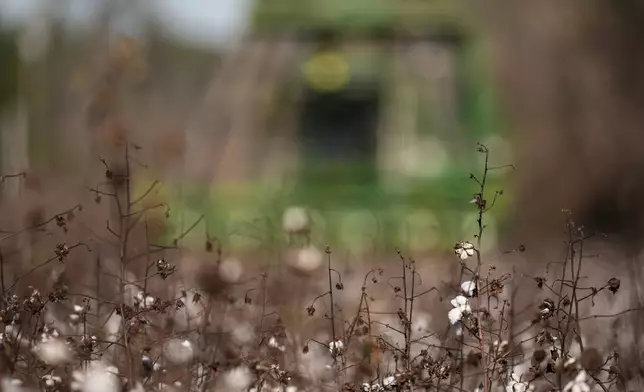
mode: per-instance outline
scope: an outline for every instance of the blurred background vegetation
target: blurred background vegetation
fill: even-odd
[[[269,240],[286,206],[301,205],[310,208],[315,222],[313,241],[356,253],[388,250],[401,245],[419,253],[449,250],[455,241],[471,238],[475,231],[474,207],[469,203],[478,188],[469,173],[482,174],[482,154],[476,153],[476,141],[489,146],[492,166],[512,163],[512,140],[503,119],[492,78],[489,42],[482,30],[481,21],[467,1],[417,0],[323,1],[259,0],[238,5],[239,22],[219,39],[206,30],[197,41],[171,27],[195,13],[224,13],[225,0],[207,6],[173,4],[170,12],[186,12],[163,17],[162,7],[139,1],[95,1],[93,12],[79,29],[56,9],[36,2],[21,21],[4,18],[0,49],[0,100],[3,116],[2,160],[4,173],[25,171],[72,177],[91,183],[100,169],[99,157],[118,159],[123,138],[143,147],[135,178],[139,193],[157,178],[163,181],[156,194],[171,205],[173,227],[166,233],[169,239],[204,212],[207,231],[230,247],[252,249]],[[506,190],[488,219],[490,247],[508,226],[506,216],[512,195],[507,170],[490,172],[490,198],[498,188]]]

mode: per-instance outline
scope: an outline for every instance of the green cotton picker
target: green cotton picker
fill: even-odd
[[[512,164],[511,143],[504,133],[486,69],[485,44],[462,1],[394,0],[269,0],[255,3],[252,32],[224,60],[212,84],[203,115],[187,133],[186,175],[177,183],[162,187],[170,206],[171,231],[166,238],[175,238],[203,214],[209,235],[218,239],[228,251],[254,251],[282,239],[283,212],[294,206],[305,207],[312,223],[310,239],[319,246],[330,245],[333,249],[358,254],[405,249],[416,255],[451,250],[456,241],[472,240],[477,230],[475,205],[470,203],[479,188],[469,174],[481,175],[484,156],[475,149],[478,141],[489,147],[491,166]],[[485,220],[488,226],[485,243],[492,247],[507,221],[505,213],[512,193],[506,188],[508,169],[490,172],[487,197],[491,199],[498,188],[505,191]],[[203,247],[204,231],[202,226],[184,238],[185,245]],[[141,182],[137,188],[141,193],[150,183]],[[209,171],[215,173],[201,178],[197,173]]]

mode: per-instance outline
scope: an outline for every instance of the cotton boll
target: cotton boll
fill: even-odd
[[[4,335],[5,333],[5,339],[9,339],[13,340],[19,344],[23,348],[30,347],[30,339],[24,337],[23,331],[21,331],[16,325],[10,324],[6,325]]]
[[[222,379],[227,391],[234,392],[241,392],[247,390],[252,383],[253,379],[251,371],[245,366],[240,366],[229,371],[223,374]]]
[[[293,206],[286,209],[284,213],[282,218],[283,228],[285,232],[292,233],[297,233],[302,232],[308,230],[310,222],[309,215],[306,209],[302,207],[297,206]]]
[[[227,283],[231,284],[236,283],[240,280],[243,273],[243,267],[241,263],[236,259],[229,258],[221,262],[218,269],[219,275],[222,280]]]
[[[466,297],[471,297],[475,295],[476,293],[476,282],[471,280],[470,281],[466,281],[461,284],[461,289],[463,293]]]
[[[164,347],[164,354],[167,359],[171,362],[178,365],[184,364],[189,362],[193,359],[194,355],[194,348],[191,342],[187,340],[175,339],[171,339],[167,341]]]
[[[244,345],[250,343],[254,339],[255,335],[255,331],[252,325],[248,323],[243,323],[232,326],[232,337],[234,342],[239,345]]]
[[[121,328],[122,318],[115,310],[109,317],[107,321],[104,328],[107,335],[107,340],[113,342],[117,341],[119,337],[119,332]]]
[[[34,346],[34,351],[40,360],[50,365],[55,366],[69,362],[72,358],[71,352],[67,344],[65,344],[62,340],[53,338]]]
[[[296,271],[301,273],[308,274],[313,272],[320,268],[323,262],[323,255],[316,247],[312,246],[308,246],[298,250],[295,254],[294,260],[292,260],[291,265]]]
[[[50,389],[58,388],[62,382],[62,378],[53,374],[47,374],[42,377],[42,380],[47,388]]]
[[[71,388],[73,391],[84,392],[117,392],[121,390],[120,381],[118,375],[118,369],[113,366],[109,366],[103,362],[99,361],[93,361],[89,363],[85,372],[77,370],[72,373],[73,380],[71,384]]]
[[[7,392],[23,392],[24,390],[22,381],[18,379],[9,377],[4,377],[2,380],[2,386],[1,390]]]
[[[525,373],[529,371],[530,367],[530,363],[528,362],[524,362],[516,365],[513,370],[513,373],[519,376],[520,377]]]

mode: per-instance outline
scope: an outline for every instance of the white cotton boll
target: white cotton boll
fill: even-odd
[[[461,289],[463,293],[466,297],[473,297],[476,292],[476,282],[474,281],[466,281],[461,284]]]
[[[297,387],[293,386],[288,386],[285,388],[285,392],[296,392],[298,391]]]
[[[296,233],[305,231],[309,228],[310,220],[309,215],[306,209],[302,207],[297,206],[293,206],[286,209],[283,215],[282,219],[283,227],[284,231],[291,233]]]
[[[247,323],[244,323],[236,325],[232,328],[232,337],[234,342],[239,345],[244,345],[249,343],[253,340],[255,336],[255,332],[254,328],[251,324]]]
[[[184,364],[189,362],[193,359],[194,353],[194,349],[193,344],[186,340],[176,339],[171,339],[167,341],[164,347],[164,354],[167,359],[171,362],[177,365]]]
[[[223,374],[222,378],[225,385],[227,391],[234,392],[241,392],[247,390],[252,383],[252,374],[250,370],[245,366],[240,366],[229,371]]]
[[[527,361],[526,362],[520,363],[516,365],[515,366],[513,370],[513,374],[517,375],[518,378],[522,378],[520,377],[525,373],[529,371],[530,367],[530,363],[531,362]]]
[[[142,309],[151,308],[156,302],[156,298],[145,293],[143,291],[139,291],[136,295],[134,299],[134,303],[138,308]]]
[[[507,392],[530,392],[534,390],[534,386],[529,384],[526,380],[523,380],[523,378],[520,374],[512,373],[510,379],[507,384],[506,388],[505,388]]]
[[[107,341],[114,342],[118,340],[119,336],[119,332],[121,328],[122,318],[115,310],[109,317],[105,324],[105,329],[107,336]]]
[[[278,349],[278,350],[283,352],[287,349],[286,348],[285,346],[280,344],[278,340],[273,336],[271,336],[269,340],[267,345],[272,348]]]
[[[333,341],[329,343],[329,350],[331,354],[341,354],[344,350],[344,343],[340,340],[336,340],[338,341]]]
[[[21,380],[14,378],[8,377],[4,377],[2,380],[2,388],[1,390],[5,392],[23,392],[24,388],[22,387],[23,383]]]
[[[44,376],[43,375],[42,379],[45,384],[48,388],[52,388],[62,383],[62,378],[58,376],[56,376],[52,374],[48,374]]]
[[[77,370],[72,373],[73,380],[71,384],[71,388],[73,391],[84,392],[117,392],[121,390],[120,381],[118,375],[118,369],[113,366],[109,366],[101,361],[93,361],[89,363],[85,372]]]
[[[10,324],[5,326],[5,336],[4,334],[5,339],[10,339],[16,341],[21,347],[26,348],[31,346],[30,339],[24,337],[23,331],[21,331],[16,325]]]
[[[227,283],[237,283],[241,279],[243,272],[243,267],[241,263],[236,259],[230,258],[221,262],[218,270],[220,278]]]
[[[322,264],[324,260],[323,255],[316,247],[312,246],[308,246],[298,250],[295,256],[295,260],[292,262],[292,266],[299,272],[304,273],[311,273],[319,269]]]
[[[386,388],[391,388],[395,386],[396,384],[396,380],[395,376],[391,375],[386,377],[382,380],[382,386]]]
[[[55,366],[71,361],[72,357],[71,352],[67,344],[65,344],[62,340],[53,338],[37,345],[33,350],[40,360],[50,365]]]
[[[463,296],[459,295],[451,301],[451,305],[455,307],[448,312],[448,317],[451,324],[455,325],[460,322],[464,314],[470,312],[471,310],[468,299]]]

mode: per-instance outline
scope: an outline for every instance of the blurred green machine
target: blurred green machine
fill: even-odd
[[[216,181],[205,190],[203,184],[188,186],[168,196],[182,213],[174,214],[172,238],[206,210],[207,230],[227,247],[252,251],[277,239],[284,209],[294,205],[309,207],[313,221],[312,241],[320,245],[327,243],[334,248],[359,253],[390,250],[397,246],[420,254],[449,250],[457,240],[472,239],[476,230],[475,207],[469,203],[478,187],[469,177],[482,169],[482,155],[476,151],[476,142],[482,142],[491,149],[491,164],[499,165],[511,163],[510,143],[501,132],[503,128],[486,68],[484,44],[477,34],[475,20],[462,0],[266,0],[257,2],[253,19],[254,33],[247,42],[288,42],[293,49],[283,62],[283,72],[270,72],[270,60],[258,70],[263,79],[277,79],[266,103],[266,113],[257,130],[242,137],[261,147],[247,151],[249,158],[236,152],[227,170],[250,159],[261,169],[284,155],[293,157],[260,182],[258,170],[235,181]],[[488,243],[493,246],[496,236],[503,230],[509,189],[490,214]],[[490,195],[505,185],[504,173],[496,170],[489,180]],[[271,140],[288,140],[271,155]],[[262,94],[258,85],[249,95]],[[200,229],[195,244],[204,233]],[[250,108],[242,116],[255,112]]]

